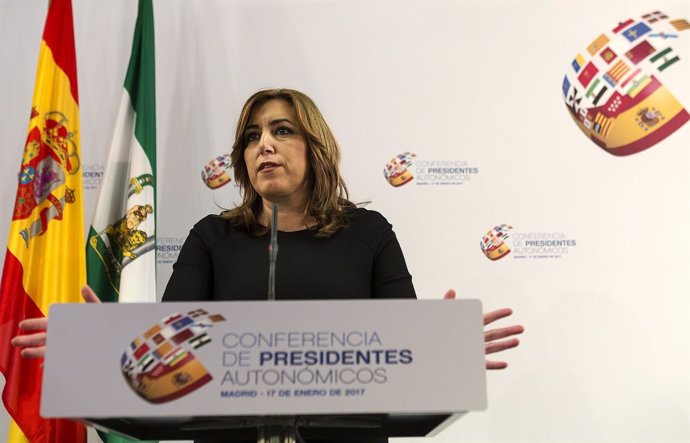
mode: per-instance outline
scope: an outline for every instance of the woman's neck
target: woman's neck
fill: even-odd
[[[311,217],[305,217],[305,207],[298,205],[293,206],[285,203],[277,203],[278,207],[278,218],[277,229],[284,232],[299,231],[315,226],[317,222]],[[263,198],[262,207],[262,211],[259,217],[260,224],[267,226],[271,226],[273,215],[273,203]]]

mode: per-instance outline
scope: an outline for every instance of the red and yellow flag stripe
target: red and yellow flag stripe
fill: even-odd
[[[17,323],[26,318],[46,316],[51,303],[80,301],[80,288],[85,283],[84,230],[82,195],[79,113],[75,50],[71,0],[51,0],[41,43],[29,128],[19,171],[17,192],[10,230],[0,290],[0,370],[7,379],[2,399],[13,420],[10,429],[9,442],[82,442],[86,440],[84,426],[71,421],[40,418],[39,412],[42,372],[41,361],[23,359],[9,342],[18,332]]]

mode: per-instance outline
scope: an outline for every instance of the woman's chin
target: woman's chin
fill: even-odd
[[[300,198],[301,193],[299,191],[292,189],[287,189],[283,187],[276,186],[274,187],[265,188],[257,190],[257,191],[264,201],[279,204],[277,205],[286,204],[292,206],[305,204],[309,197],[305,196]]]
[[[290,197],[291,193],[283,187],[277,186],[270,186],[257,190],[257,191],[262,198],[270,202],[276,203],[280,203],[284,201]]]

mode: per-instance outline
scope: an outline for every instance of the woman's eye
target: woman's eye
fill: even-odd
[[[245,135],[245,140],[247,143],[258,140],[259,138],[259,137],[258,133],[249,133]]]
[[[276,131],[277,134],[280,135],[287,135],[291,133],[292,131],[291,132],[290,128],[284,127],[279,127]]]

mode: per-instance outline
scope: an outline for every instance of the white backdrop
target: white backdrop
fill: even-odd
[[[238,200],[233,184],[211,191],[200,181],[201,168],[215,156],[229,152],[237,115],[244,100],[259,88],[284,86],[304,91],[317,101],[343,148],[343,171],[354,201],[368,201],[394,224],[420,298],[439,298],[451,286],[463,297],[480,298],[487,310],[510,305],[527,330],[520,349],[507,353],[510,369],[488,374],[489,410],[468,415],[433,441],[690,442],[690,282],[687,271],[689,240],[682,231],[690,223],[689,123],[653,148],[628,157],[615,157],[598,148],[579,131],[563,103],[561,84],[573,58],[597,36],[629,18],[660,9],[673,18],[690,19],[690,1],[313,1],[214,1],[154,0],[157,52],[159,244],[169,246],[159,254],[159,296],[170,274],[174,253],[195,221]],[[77,51],[87,227],[113,126],[129,55],[136,9],[136,0],[73,0]],[[0,238],[6,239],[16,187],[16,175],[25,138],[46,5],[46,0],[0,0]],[[468,165],[478,171],[459,185],[423,185],[420,177],[398,189],[388,185],[381,172],[391,157],[412,150],[418,162],[442,161]],[[577,244],[555,257],[512,254],[493,263],[482,254],[478,243],[486,232],[499,223],[511,224],[514,239],[543,234],[563,237]],[[690,107],[690,30],[672,42],[681,59],[665,76],[680,102]],[[1,422],[0,435],[6,435],[7,416]]]

